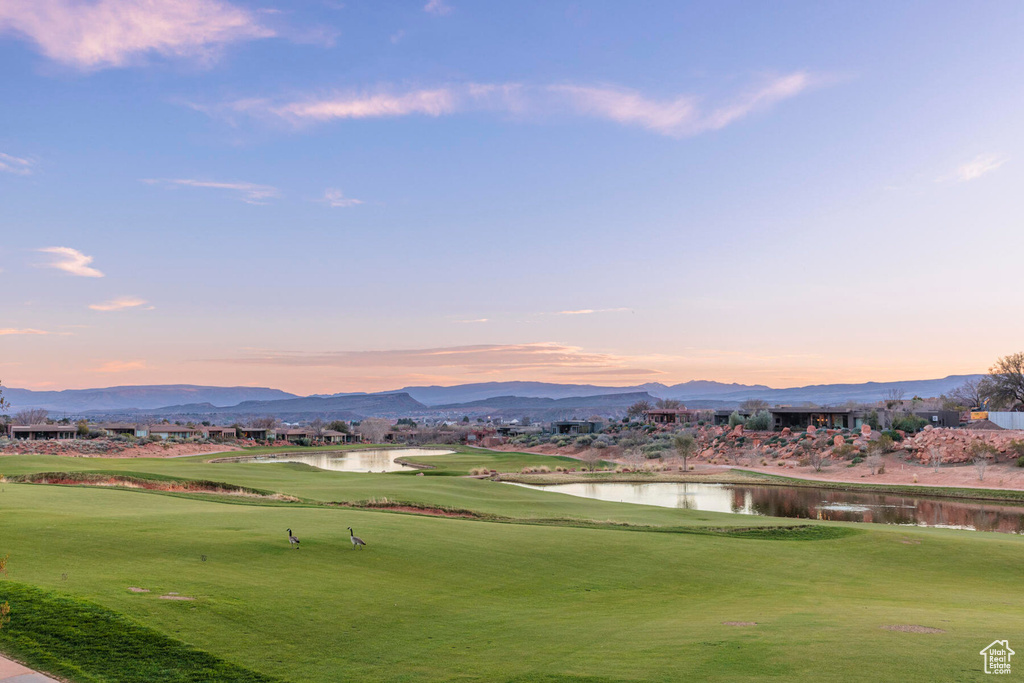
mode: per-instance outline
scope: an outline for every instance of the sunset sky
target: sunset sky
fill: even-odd
[[[530,380],[616,385],[701,379],[786,386],[843,381],[906,380],[985,371],[998,356],[1024,350],[1020,257],[1024,246],[1024,49],[1024,4],[1017,2],[516,2],[325,0],[2,0],[0,8],[0,376],[5,386],[45,389],[164,383],[271,386],[298,393],[386,390],[413,384]]]

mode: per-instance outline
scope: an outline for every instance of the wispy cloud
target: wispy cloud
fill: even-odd
[[[442,16],[450,14],[453,10],[453,8],[445,3],[444,0],[428,0],[428,2],[424,5],[423,10],[428,13]]]
[[[211,60],[227,43],[273,36],[274,31],[261,24],[254,13],[220,0],[99,0],[95,2],[83,2],[79,0],[4,0],[0,5],[0,31],[14,32],[34,41],[42,53],[51,59],[75,67],[87,69],[125,66],[141,55],[153,53],[168,57],[185,57]]]
[[[134,308],[145,307],[145,310],[152,310],[156,307],[148,305],[148,301],[136,297],[126,296],[116,298],[106,302],[90,305],[89,308],[93,310],[106,312],[123,310]]]
[[[629,312],[632,309],[626,308],[606,308],[604,309],[590,309],[566,310],[553,313],[553,315],[565,315],[569,316],[582,315],[586,315],[600,313]]]
[[[456,320],[455,322],[462,324],[477,324],[490,322],[488,318],[479,318],[477,319],[472,319]]]
[[[46,331],[32,328],[0,328],[0,336],[21,335],[49,335],[50,333]]]
[[[325,189],[323,201],[332,207],[348,208],[365,203],[361,200],[352,198],[346,198],[341,190],[337,189]]]
[[[692,95],[682,95],[667,99],[655,99],[626,88],[571,85],[549,85],[550,91],[565,97],[569,105],[582,115],[611,120],[626,125],[636,125],[671,137],[684,137],[721,129],[753,113],[768,108],[781,101],[798,95],[813,84],[811,76],[804,71],[774,78],[736,97],[732,101],[715,107],[705,108],[701,106],[702,98]]]
[[[433,368],[450,367],[481,367],[511,369],[566,367],[604,369],[625,366],[624,359],[611,354],[587,352],[580,348],[552,342],[497,345],[481,345],[418,349],[328,352],[324,353],[272,352],[254,353],[245,357],[226,359],[219,362],[247,365],[272,365],[306,367],[427,367]]]
[[[293,99],[248,98],[212,105],[189,103],[190,107],[208,114],[233,119],[240,115],[287,122],[296,126],[340,120],[401,117],[416,115],[438,117],[471,111],[487,111],[534,118],[566,114],[603,119],[627,126],[636,126],[664,135],[680,138],[720,129],[801,93],[824,80],[805,72],[797,72],[765,80],[717,105],[708,106],[701,95],[685,94],[664,98],[655,98],[624,87],[567,84],[530,86],[519,83],[464,83],[400,91],[384,86],[362,91],[337,92]]]
[[[0,152],[0,171],[20,175],[30,175],[33,171],[33,162],[27,159],[17,157]]]
[[[980,155],[971,161],[960,166],[952,177],[959,182],[968,182],[979,178],[988,173],[997,169],[1009,160],[1007,157],[998,155]]]
[[[92,256],[88,256],[75,249],[68,247],[48,247],[37,250],[41,252],[52,254],[58,257],[43,266],[62,270],[75,276],[100,278],[105,276],[102,272],[90,266],[94,259]]]
[[[245,182],[224,182],[189,179],[142,179],[147,184],[228,190],[237,192],[241,194],[241,200],[247,203],[261,205],[267,203],[266,200],[279,197],[282,193],[276,187]]]
[[[102,362],[99,366],[91,369],[92,372],[105,373],[115,373],[136,370],[146,369],[146,362],[141,360],[123,361],[115,361]]]

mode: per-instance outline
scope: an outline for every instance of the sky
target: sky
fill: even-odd
[[[388,390],[410,385],[523,380],[615,385],[702,379],[786,387],[820,383],[911,380],[982,371],[1024,343],[1024,303],[1019,298],[1024,168],[1023,5],[1017,2],[517,2],[325,0],[2,0],[0,14],[0,376],[4,386],[44,389],[171,383],[270,386],[302,394]]]

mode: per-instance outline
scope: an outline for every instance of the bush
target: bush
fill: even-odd
[[[739,425],[744,424],[744,420],[738,411],[733,411],[730,415],[728,419],[728,426],[733,427]]]
[[[605,441],[599,440],[595,440],[591,445],[592,448],[597,449],[604,449],[609,445]]]
[[[304,437],[299,440],[298,444],[302,446],[307,447],[311,446],[311,440],[308,438]]]
[[[767,410],[763,410],[746,419],[743,428],[754,431],[768,431],[771,427],[771,415]]]
[[[1022,456],[1017,458],[1016,465],[1018,467],[1024,467],[1024,456]]]
[[[575,445],[581,447],[587,447],[591,445],[594,440],[592,436],[586,435],[580,435],[575,440]]]
[[[893,430],[900,430],[904,432],[913,433],[920,431],[928,424],[928,420],[914,415],[904,415],[893,420],[892,425]]]
[[[887,437],[893,442],[898,442],[902,441],[903,437],[899,432],[894,429],[888,429],[881,433],[883,438]]]

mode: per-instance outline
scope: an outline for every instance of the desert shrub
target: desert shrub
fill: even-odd
[[[598,449],[602,449],[607,448],[608,444],[604,441],[598,440],[591,443],[591,448]]]
[[[893,452],[894,448],[894,443],[899,439],[894,439],[888,432],[885,432],[875,441],[869,445],[883,453]]]
[[[918,432],[928,424],[928,420],[915,415],[903,415],[893,420],[892,425],[893,430],[899,430],[910,433]]]
[[[846,459],[850,459],[857,450],[852,445],[844,443],[843,445],[835,447],[832,454],[836,457]]]
[[[1022,456],[1017,458],[1016,462],[1016,466],[1019,467],[1024,467],[1024,456]]]
[[[1024,440],[1012,440],[1008,445],[1008,452],[1014,455],[1018,456],[1018,466],[1024,466],[1019,464],[1022,459],[1024,459]]]
[[[587,447],[591,445],[594,440],[592,436],[588,435],[581,435],[576,438],[574,442],[576,446],[583,447]]]
[[[728,419],[728,426],[733,427],[739,425],[744,424],[744,420],[738,411],[733,411],[730,415]]]
[[[306,447],[308,447],[312,445],[311,440],[308,438],[304,437],[299,440],[299,445]]]
[[[744,423],[744,428],[753,431],[768,431],[771,427],[771,415],[767,410],[763,410],[746,419]]]
[[[887,437],[893,442],[897,442],[902,441],[903,437],[899,432],[894,429],[889,429],[882,432],[882,438]]]
[[[861,463],[864,462],[864,458],[860,456],[855,456],[851,461],[851,465],[856,465]]]

